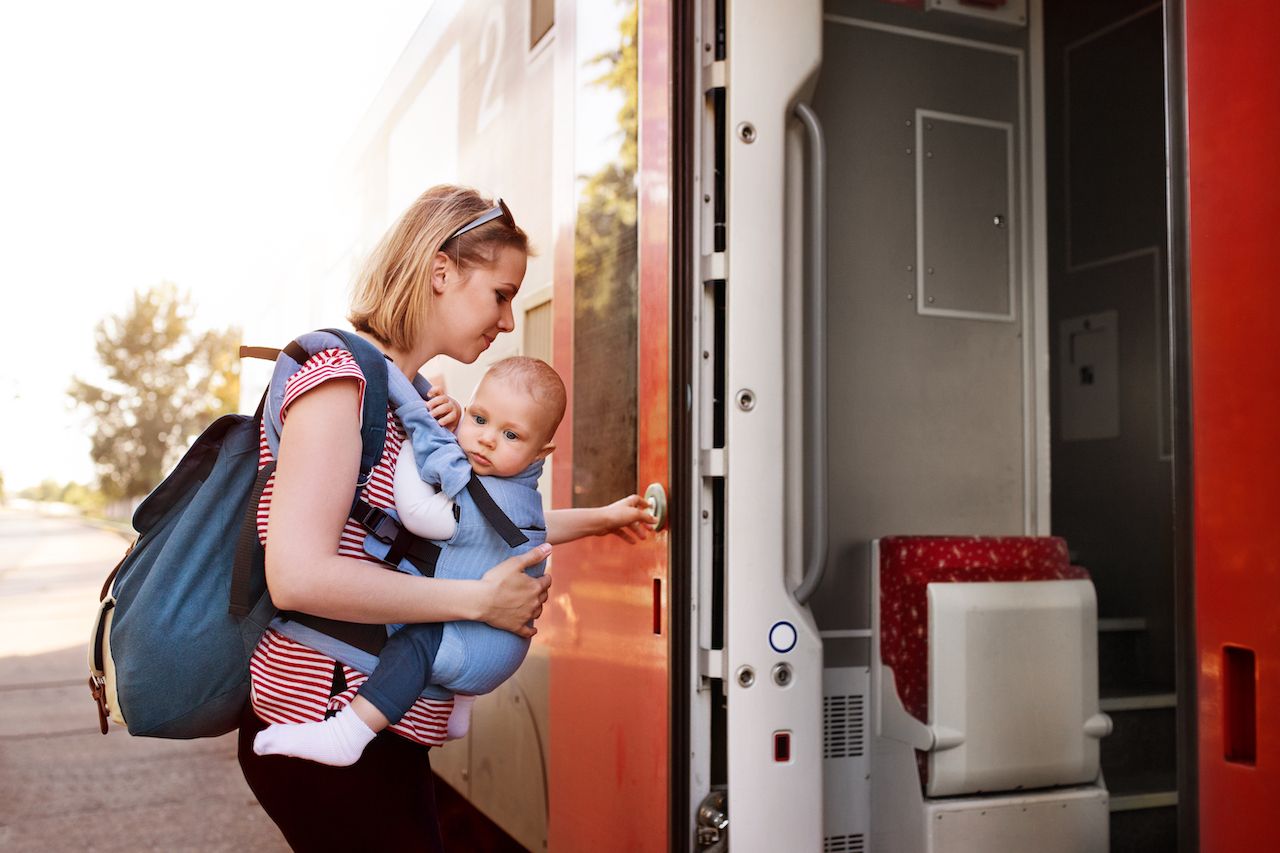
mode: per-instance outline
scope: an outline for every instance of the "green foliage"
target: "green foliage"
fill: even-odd
[[[97,489],[79,483],[68,482],[62,490],[60,498],[61,502],[75,506],[90,514],[99,515],[105,510],[107,502],[105,496]]]
[[[28,487],[19,492],[19,497],[28,500],[47,502],[55,502],[61,500],[62,493],[65,487],[50,478],[43,481],[38,485]]]
[[[591,84],[621,92],[624,100],[615,119],[620,142],[618,157],[594,174],[583,177],[575,233],[575,311],[599,316],[617,310],[617,306],[633,299],[636,286],[637,253],[638,79],[638,7],[633,5],[620,24],[620,45],[617,50],[603,52],[589,59],[587,65],[604,65],[605,69]]]
[[[129,310],[102,320],[96,328],[96,349],[108,379],[101,387],[75,377],[68,394],[93,415],[91,455],[99,477],[99,491],[107,501],[143,496],[156,486],[187,445],[212,418],[236,409],[239,396],[239,329],[198,332],[191,327],[193,308],[189,295],[169,283],[136,292]]]
[[[105,509],[107,501],[101,492],[83,484],[72,482],[61,484],[51,478],[43,481],[38,485],[23,489],[17,496],[23,499],[42,502],[58,502],[75,506],[91,514],[100,514]]]

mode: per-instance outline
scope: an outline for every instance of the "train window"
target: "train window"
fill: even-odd
[[[555,20],[555,0],[530,0],[529,7],[529,49],[534,48],[553,27]]]
[[[526,356],[541,359],[549,364],[553,361],[552,340],[552,301],[546,300],[525,310],[524,315],[522,346],[522,354]]]
[[[574,172],[579,176],[575,236],[573,323],[573,505],[588,506],[608,503],[636,490],[637,424],[638,265],[636,172],[637,166],[637,10],[634,3],[618,4],[581,0],[577,6],[576,81]]]

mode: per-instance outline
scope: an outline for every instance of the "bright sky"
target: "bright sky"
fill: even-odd
[[[73,374],[94,375],[93,328],[102,317],[125,310],[133,290],[168,279],[193,293],[204,328],[236,323],[254,289],[267,286],[290,261],[285,250],[324,201],[333,163],[431,4],[431,0],[379,0],[357,3],[328,0],[234,0],[212,5],[165,2],[51,2],[0,4],[0,276],[0,303],[7,357],[0,362],[0,472],[10,493],[46,479],[92,481],[85,417],[70,407],[66,391]]]

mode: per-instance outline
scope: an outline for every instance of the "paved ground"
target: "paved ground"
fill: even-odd
[[[116,728],[103,737],[87,688],[86,641],[101,584],[127,544],[119,534],[94,527],[74,517],[50,517],[0,508],[0,850],[50,853],[61,851],[286,851],[288,846],[252,797],[235,762],[234,735],[190,742],[135,738]]]

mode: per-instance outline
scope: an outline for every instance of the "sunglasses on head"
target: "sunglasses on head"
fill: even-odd
[[[452,233],[448,239],[451,240],[460,236],[493,220],[501,218],[510,229],[516,229],[514,218],[504,201],[498,197],[496,206]]]

